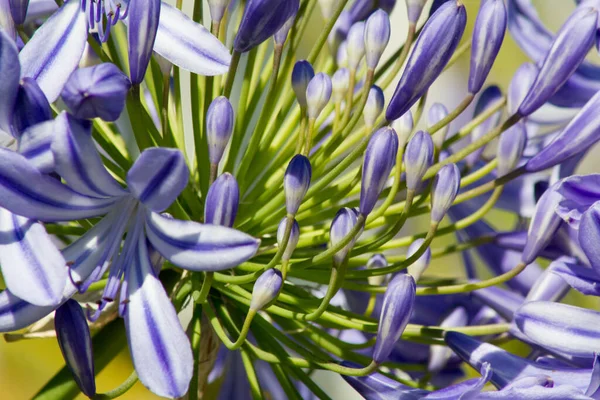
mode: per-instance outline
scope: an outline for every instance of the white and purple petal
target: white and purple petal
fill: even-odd
[[[26,158],[42,173],[49,173],[54,171],[54,156],[51,149],[52,142],[55,130],[55,120],[40,123],[29,128],[22,133],[18,143],[18,152]]]
[[[13,115],[13,111],[18,91],[21,70],[19,62],[19,53],[15,42],[11,39],[7,33],[0,29],[0,93],[3,93],[0,97],[0,129],[7,133],[11,133],[11,127]]]

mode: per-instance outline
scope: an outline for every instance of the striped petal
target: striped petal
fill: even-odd
[[[55,170],[67,183],[74,190],[85,195],[95,197],[110,197],[123,195],[127,193],[106,170],[91,135],[91,122],[77,119],[64,111],[56,118],[54,135],[52,141],[51,148],[55,163]]]
[[[481,370],[482,377],[467,380],[454,385],[449,386],[431,393],[423,398],[431,400],[435,399],[440,400],[465,399],[465,400],[477,398],[476,396],[481,392],[486,383],[490,380],[492,372],[491,367],[489,363],[483,363]]]
[[[33,304],[44,306],[58,304],[61,299],[67,276],[67,269],[65,260],[41,224],[23,217],[17,216],[4,209],[0,208],[0,263],[6,284],[13,294]]]
[[[82,282],[93,272],[103,252],[99,250],[105,246],[109,231],[115,220],[107,217],[103,219],[75,242],[63,250],[63,255],[67,263],[71,263],[70,276],[66,278],[61,302],[66,301],[78,291],[78,287],[74,283]],[[0,332],[8,332],[22,329],[42,318],[54,310],[58,306],[36,306],[16,296],[7,289],[0,293]]]
[[[129,15],[128,34],[128,40],[129,44],[128,49],[130,76],[132,84],[140,84],[143,80],[152,55],[152,51],[157,33],[161,8],[161,0],[130,0],[128,6]]]
[[[556,213],[571,226],[578,228],[581,219],[584,212],[597,201],[600,200],[600,174],[592,174],[588,175],[574,175],[561,181],[558,185],[556,191],[563,197],[556,208]]]
[[[565,260],[556,260],[549,269],[551,268],[551,272],[563,279],[569,285],[576,290],[586,295],[600,296],[600,276],[594,269],[580,265],[574,262],[569,262]]]
[[[578,357],[592,358],[595,352],[600,351],[600,313],[592,310],[577,307],[558,303],[541,301],[526,303],[515,313],[512,329],[522,333],[533,342],[551,351],[555,351]]]
[[[202,25],[196,23],[175,7],[163,2],[162,4],[159,25],[153,50],[172,63],[195,74],[212,76],[226,73],[230,64],[231,56],[228,49]]]
[[[51,150],[51,146],[55,129],[55,120],[40,123],[29,128],[23,132],[19,140],[18,148],[18,152],[26,158],[35,167],[43,173],[49,173],[54,171],[54,156]]]
[[[548,375],[558,385],[572,385],[582,390],[586,390],[589,384],[591,375],[591,369],[582,369],[569,367],[563,368],[558,368],[535,362],[519,357],[491,344],[480,341],[470,336],[457,332],[448,332],[445,336],[445,340],[458,356],[474,368],[479,370],[485,362],[489,363],[492,370],[490,382],[500,389],[519,379],[539,375]]]
[[[170,206],[188,183],[189,175],[189,171],[183,155],[178,149],[156,148],[145,149],[127,174],[127,181],[129,188],[133,195],[153,211],[159,212],[164,210]]]
[[[14,41],[16,40],[16,29],[14,20],[11,14],[10,8],[10,4],[11,0],[0,0],[0,29],[10,38]]]
[[[0,129],[10,134],[13,115],[13,110],[17,95],[19,86],[19,81],[21,70],[19,62],[19,53],[15,43],[4,30],[0,29],[0,93],[3,93],[0,97]]]
[[[353,388],[362,396],[366,399],[373,400],[415,400],[423,398],[424,395],[428,393],[426,390],[414,388],[400,384],[396,381],[391,379],[384,375],[376,372],[366,376],[357,377],[353,376],[341,375],[349,385]],[[346,362],[347,366],[356,367],[356,366]]]
[[[129,266],[126,278],[128,297],[127,311],[124,316],[130,350],[133,363],[140,380],[146,387],[157,395],[172,398],[182,397],[187,392],[193,371],[193,358],[190,344],[173,307],[160,281],[154,274],[145,240],[142,234],[138,240],[136,253],[133,264]]]
[[[580,221],[578,237],[581,247],[595,272],[600,275],[600,250],[598,246],[600,238],[600,201],[597,201],[584,213]]]
[[[83,53],[87,39],[87,17],[80,9],[80,2],[76,0],[69,0],[40,27],[21,51],[19,57],[21,64],[21,77],[30,77],[35,79],[50,103],[54,102],[59,96],[70,75],[77,67]]]
[[[192,221],[184,221],[168,218],[149,211],[146,224],[146,233],[151,243],[158,252],[174,264],[182,268],[193,270],[212,271],[218,271],[232,268],[251,258],[257,251],[260,241],[240,231],[227,227],[197,223]]]
[[[0,206],[5,208],[14,213],[32,219],[46,221],[67,221],[93,217],[105,214],[109,211],[116,199],[97,199],[81,195],[53,178],[43,174],[21,155],[5,149],[0,149]]]

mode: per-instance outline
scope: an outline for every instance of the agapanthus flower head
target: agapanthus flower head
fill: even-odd
[[[363,164],[362,180],[360,202],[360,213],[365,216],[372,211],[394,165],[398,148],[398,139],[396,133],[392,128],[387,127],[379,130],[372,136],[367,147]]]
[[[332,83],[331,78],[326,74],[322,72],[318,73],[312,78],[307,86],[306,93],[306,99],[309,118],[314,119],[318,118],[318,117],[330,100],[332,92]]]
[[[295,63],[292,73],[291,77],[292,87],[296,95],[297,100],[301,107],[305,108],[307,107],[306,94],[308,85],[315,75],[314,70],[312,66],[308,61],[304,60],[300,60]]]
[[[364,33],[365,53],[367,68],[371,69],[375,69],[390,39],[391,28],[388,14],[381,9],[374,12],[367,20],[364,29]]]
[[[256,281],[253,288],[250,309],[256,311],[266,308],[270,303],[274,301],[281,290],[283,283],[281,271],[274,269],[269,269],[262,274]]]
[[[206,132],[208,144],[210,163],[218,165],[221,159],[232,134],[234,127],[234,110],[229,100],[223,96],[215,98],[208,109],[206,117]]]
[[[450,1],[443,4],[428,20],[416,42],[405,69],[387,108],[386,117],[389,122],[401,116],[416,103],[442,71],[452,56],[462,36],[466,23],[466,13],[464,5],[460,2]]]
[[[235,51],[242,53],[246,52],[257,46],[275,34],[291,17],[297,13],[299,6],[299,0],[251,0],[246,3],[243,16],[235,38],[233,47]]]
[[[84,119],[100,118],[105,121],[114,121],[118,119],[125,106],[126,97],[131,85],[129,78],[124,74],[112,63],[104,63],[99,65],[75,70],[64,87],[61,96],[71,113],[77,118]]]
[[[433,161],[434,149],[434,145],[431,137],[427,132],[419,131],[409,140],[404,157],[404,162],[406,174],[406,185],[409,190],[417,190],[427,169],[430,167]]]
[[[288,165],[284,178],[284,190],[286,198],[286,207],[288,214],[295,215],[299,208],[310,185],[312,173],[310,161],[304,155],[295,155]]]

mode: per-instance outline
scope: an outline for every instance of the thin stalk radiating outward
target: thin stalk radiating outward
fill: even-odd
[[[194,300],[197,304],[201,304],[205,303],[211,288],[214,277],[214,272],[210,271],[206,271],[204,275],[204,279],[201,287],[199,292],[194,292],[193,295]]]
[[[453,110],[446,116],[429,128],[428,131],[432,136],[438,131],[453,121],[471,104],[474,99],[474,94],[469,93],[465,97],[457,107]]]
[[[199,369],[201,345],[202,326],[201,323],[203,306],[199,305],[194,305],[193,315],[188,328],[188,335],[190,339],[193,354],[194,364],[194,370],[188,392],[188,396],[190,400],[198,400],[199,396],[198,395],[200,390],[199,373]]]
[[[110,391],[94,396],[94,400],[104,400],[115,399],[123,395],[131,389],[138,381],[138,377],[135,369],[126,380],[120,385],[116,388]]]
[[[345,277],[348,260],[347,255],[344,260],[339,264],[334,261],[331,272],[330,279],[326,293],[321,302],[318,308],[314,311],[305,315],[304,319],[308,321],[315,321],[325,312],[331,300],[337,293]]]
[[[381,81],[379,86],[384,89],[388,87],[393,81],[397,76],[405,62],[409,52],[411,46],[415,37],[416,29],[415,23],[409,23],[407,35],[405,42],[401,49],[401,52],[393,65],[393,67]]]
[[[229,68],[223,90],[223,95],[228,98],[230,97],[234,82],[241,55],[242,54],[236,51],[233,51],[231,62]]]
[[[150,135],[148,134],[150,129],[145,126],[145,119],[144,117],[145,111],[141,102],[141,93],[139,85],[134,85],[131,89],[127,98],[127,108],[135,138],[140,151],[150,147],[153,147],[156,143]]]
[[[349,0],[341,0],[337,6],[331,17],[322,31],[319,37],[316,41],[312,48],[310,53],[307,59],[311,64],[315,63],[326,41],[338,18],[346,6]]]
[[[207,305],[204,310],[208,317],[215,331],[223,332],[219,336],[224,345],[230,350],[236,350],[240,348],[244,343],[249,332],[252,321],[257,313],[256,310],[250,309],[247,314],[244,321],[243,326],[240,333],[238,338],[235,342],[230,340],[226,334],[225,334],[215,313],[210,305]]]

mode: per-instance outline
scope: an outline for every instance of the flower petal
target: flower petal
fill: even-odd
[[[45,306],[58,304],[61,299],[67,276],[67,269],[65,260],[41,224],[23,217],[12,214],[6,209],[0,208],[0,263],[6,284],[13,294],[33,304]]]
[[[130,71],[130,77],[133,84],[140,84],[143,80],[152,55],[152,51],[158,28],[159,20],[161,9],[161,0],[130,0],[128,6],[129,15],[128,34],[128,52]]]
[[[600,296],[600,275],[593,269],[580,265],[575,262],[569,262],[566,260],[557,260],[548,268],[555,274],[561,278],[576,290],[586,295]]]
[[[80,8],[80,2],[76,0],[71,0],[66,3],[45,22],[35,33],[19,54],[22,69],[20,77],[30,77],[35,79],[50,103],[54,102],[59,96],[70,75],[77,67],[83,53],[87,39],[87,18]]]
[[[596,202],[584,213],[580,221],[578,237],[581,247],[595,272],[600,275],[600,250],[598,246],[600,239],[600,202]]]
[[[67,183],[74,190],[85,195],[95,197],[110,197],[123,195],[127,193],[106,170],[91,135],[91,122],[77,119],[63,111],[56,119],[54,136],[52,140],[51,148],[55,162],[55,170]]]
[[[575,228],[578,228],[583,213],[593,204],[600,199],[600,174],[592,174],[588,175],[575,175],[561,181],[557,186],[556,190],[562,197],[555,211],[564,221]]]
[[[42,173],[49,173],[54,171],[54,156],[51,150],[51,146],[55,129],[55,120],[40,123],[29,128],[22,133],[18,145],[18,152],[26,158]]]
[[[229,51],[220,41],[201,25],[193,21],[179,10],[165,2],[162,2],[159,25],[153,50],[175,65],[199,75],[220,75],[227,72],[231,59]]]
[[[161,283],[154,274],[146,245],[145,239],[142,234],[138,239],[137,249],[133,264],[129,266],[126,277],[128,296],[127,311],[124,316],[129,346],[133,363],[141,382],[157,395],[172,398],[182,397],[187,391],[193,372],[193,358],[190,343],[180,323],[176,313]]]
[[[106,214],[114,203],[116,199],[98,199],[80,195],[54,178],[42,174],[21,155],[5,149],[0,149],[0,206],[5,208],[12,212],[32,219],[46,221],[73,220],[98,216]]]
[[[482,377],[468,380],[436,391],[424,397],[423,399],[436,399],[441,400],[443,399],[448,400],[457,399],[459,400],[464,399],[466,400],[475,398],[481,391],[487,382],[490,380],[492,372],[491,367],[489,363],[483,363],[481,369]]]
[[[555,351],[578,357],[593,358],[594,352],[600,350],[600,313],[591,310],[558,303],[541,301],[526,303],[515,313],[512,329],[522,333],[535,343],[551,351]]]
[[[240,231],[227,227],[197,223],[192,221],[184,221],[168,218],[149,211],[147,218],[146,227],[146,233],[151,243],[159,253],[174,264],[182,268],[193,270],[212,271],[218,271],[232,268],[251,258],[257,251],[260,241]]]
[[[0,93],[3,93],[0,97],[0,129],[10,134],[13,115],[13,110],[17,95],[19,86],[20,74],[19,53],[15,43],[4,30],[0,29]]]
[[[156,148],[151,148],[144,150],[127,174],[127,181],[129,188],[133,195],[153,211],[159,212],[164,210],[170,206],[188,183],[189,175],[189,171],[183,155],[178,149]]]

